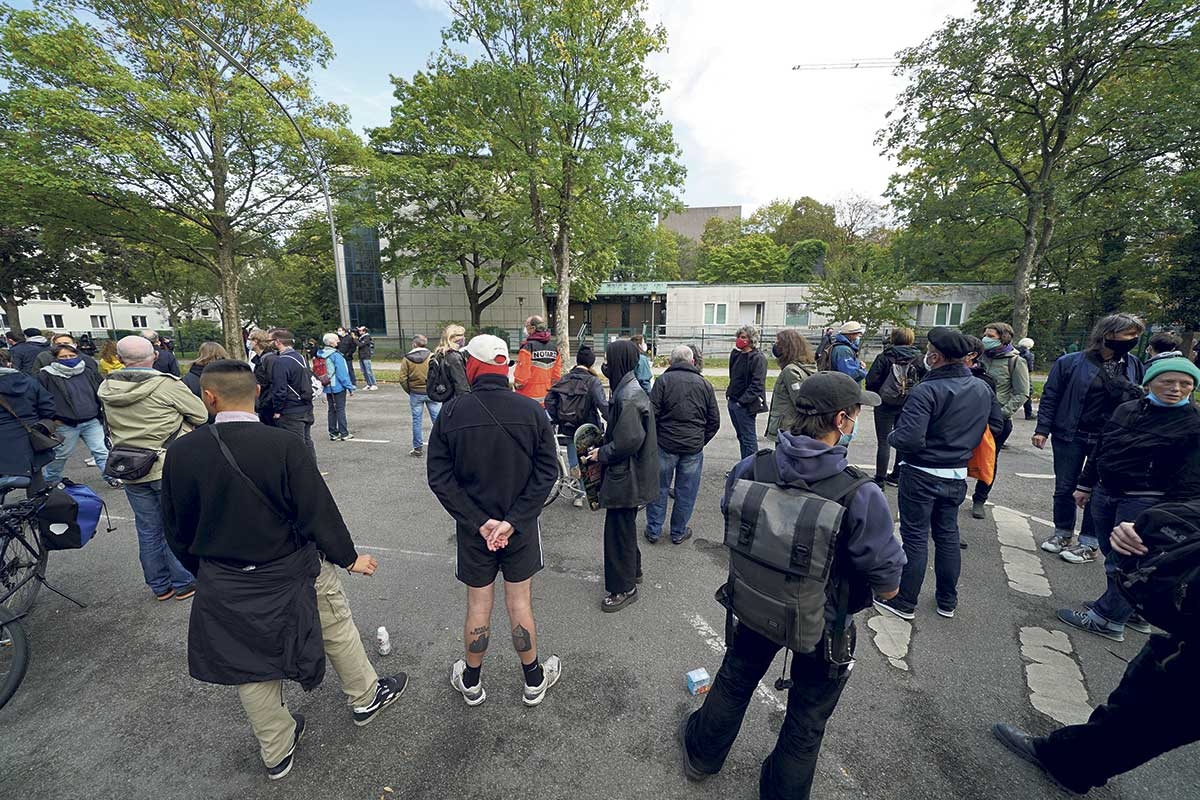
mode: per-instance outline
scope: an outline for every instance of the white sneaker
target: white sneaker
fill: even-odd
[[[464,687],[463,676],[467,665],[464,659],[460,659],[452,665],[450,680],[452,687],[461,693],[467,705],[473,707],[482,704],[486,699],[486,693],[483,688],[482,681],[470,688]]]
[[[1071,546],[1074,536],[1073,532],[1057,531],[1049,538],[1041,543],[1040,547],[1043,551],[1051,553],[1059,553]]]
[[[551,655],[542,665],[544,674],[543,681],[537,687],[524,686],[522,701],[527,706],[532,707],[541,703],[550,687],[556,683],[561,675],[561,663],[558,655]]]
[[[96,459],[88,457],[85,461],[85,465],[91,467],[97,467]]]
[[[578,508],[582,508],[584,504],[583,499],[577,496],[572,503],[573,507]]]
[[[370,391],[375,391],[379,390],[377,385],[373,385],[368,387],[369,392]]]

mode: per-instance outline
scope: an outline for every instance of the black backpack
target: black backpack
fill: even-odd
[[[428,360],[428,371],[426,381],[426,392],[429,399],[435,402],[444,402],[450,400],[455,393],[445,363],[445,354],[435,352]]]
[[[884,404],[894,406],[903,405],[911,389],[919,380],[913,359],[898,361],[892,363],[881,385],[878,393]]]
[[[717,593],[717,600],[727,608],[727,629],[733,627],[728,616],[735,615],[740,623],[796,653],[812,653],[825,635],[825,611],[830,581],[849,500],[871,478],[852,467],[816,483],[781,484],[773,450],[760,450],[755,457],[753,478],[734,481],[725,510],[725,544],[730,550],[729,580]],[[827,641],[831,663],[842,664],[848,659],[845,632],[849,601],[849,583],[839,579],[837,589],[838,612],[833,634]]]
[[[1119,558],[1116,576],[1120,591],[1141,616],[1158,627],[1184,639],[1200,638],[1200,500],[1185,503],[1166,503],[1155,506],[1140,514],[1135,523],[1136,531],[1149,551],[1145,556]]]
[[[594,403],[588,376],[569,373],[550,388],[546,401],[546,407],[553,422],[566,430],[574,430],[584,424],[592,421],[594,416]]]

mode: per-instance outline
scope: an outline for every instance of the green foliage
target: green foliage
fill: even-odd
[[[680,236],[658,224],[656,218],[630,220],[624,227],[618,248],[616,269],[609,276],[610,281],[671,281],[680,279]]]
[[[961,324],[961,330],[967,333],[978,336],[989,323],[998,322],[1006,322],[1012,325],[1013,307],[1013,299],[1007,295],[995,295],[978,304]]]
[[[788,251],[773,241],[766,233],[750,233],[739,237],[730,243],[711,248],[698,271],[698,278],[705,283],[778,283],[783,281],[787,263]]]
[[[846,257],[830,261],[825,268],[825,273],[812,288],[810,295],[810,305],[815,311],[835,322],[860,321],[871,333],[886,325],[904,325],[910,323],[907,306],[900,298],[901,292],[911,284],[911,277],[895,265],[892,255],[887,247],[872,243],[863,243],[853,247]]]
[[[6,135],[30,152],[39,140],[53,143],[38,152],[40,172],[80,190],[112,213],[98,222],[114,237],[207,269],[220,283],[226,347],[240,346],[239,260],[259,255],[320,198],[319,181],[296,131],[258,86],[174,20],[191,19],[256,73],[291,111],[321,160],[333,164],[356,164],[362,145],[348,128],[345,108],[321,103],[312,93],[308,71],[326,64],[332,54],[329,40],[302,14],[308,0],[149,0],[135,4],[118,0],[46,0],[27,12],[0,8],[0,103]]]
[[[519,3],[508,0],[449,0],[452,22],[444,33],[444,46],[434,70],[447,75],[471,73],[459,101],[473,112],[473,124],[483,133],[488,153],[528,198],[530,220],[561,307],[569,303],[573,282],[581,282],[584,294],[614,269],[621,231],[620,220],[655,213],[671,205],[684,174],[670,124],[661,119],[660,97],[666,86],[646,65],[647,59],[667,46],[665,29],[647,25],[645,0],[569,0],[557,3]],[[555,327],[561,349],[569,346],[568,315],[558,314]]]
[[[807,283],[822,270],[829,248],[825,241],[813,239],[797,241],[788,252],[783,281],[787,283]]]
[[[334,329],[339,325],[335,270],[329,252],[327,223],[323,217],[308,217],[283,244],[249,263],[242,280],[243,319],[258,328],[286,327],[298,336],[302,334],[318,336]]]

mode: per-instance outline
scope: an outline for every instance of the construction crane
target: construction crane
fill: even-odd
[[[833,70],[880,69],[891,69],[899,66],[900,60],[893,58],[866,58],[843,62],[838,62],[803,64],[799,64],[792,67],[792,71]]]

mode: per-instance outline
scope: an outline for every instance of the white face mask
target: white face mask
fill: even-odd
[[[927,370],[930,370],[934,368],[930,361],[932,354],[927,352],[924,356],[923,362]]]

